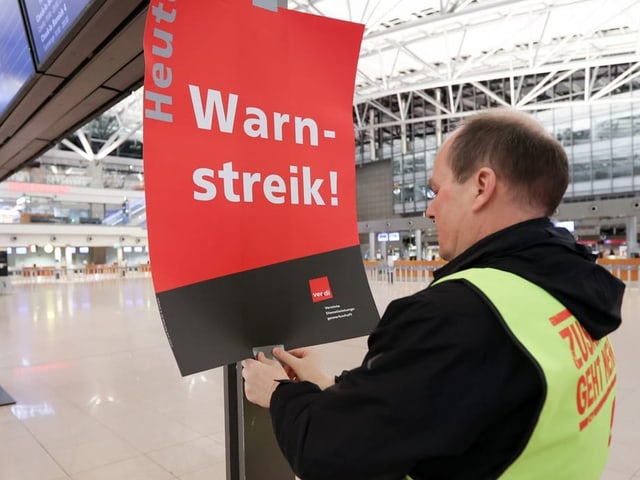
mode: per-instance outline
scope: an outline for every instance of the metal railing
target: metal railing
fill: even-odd
[[[42,266],[15,268],[9,271],[9,278],[12,284],[39,283],[66,281],[92,281],[121,278],[146,278],[151,276],[150,264],[130,265],[96,265],[88,264],[88,265],[69,267],[62,267]]]
[[[384,260],[379,261],[365,261],[364,264],[366,274],[369,281],[385,281],[389,283],[398,282],[418,282],[428,284],[433,278],[433,272],[446,262],[440,261],[408,261],[406,260],[396,261],[391,264]]]
[[[41,266],[16,268],[10,269],[9,274],[12,283],[38,283],[63,280],[81,281],[131,277],[132,278],[151,277],[151,268],[149,264],[131,265],[95,265],[89,264],[84,266],[64,267]],[[441,261],[395,261],[392,266],[385,261],[365,261],[364,266],[368,281],[389,283],[400,282],[410,282],[428,285],[433,279],[433,272],[447,262]],[[631,286],[640,286],[640,259],[599,259],[598,263],[613,275]]]
[[[433,272],[447,262],[441,261],[411,261],[405,260],[389,263],[385,260],[379,261],[364,261],[365,272],[369,281],[384,282],[392,283],[395,282],[420,282],[426,285],[433,280]],[[611,274],[632,286],[636,285],[640,286],[640,259],[608,259],[598,259],[597,263],[608,270]]]

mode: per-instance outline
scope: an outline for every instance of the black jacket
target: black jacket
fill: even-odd
[[[442,283],[390,303],[368,342],[369,349],[361,366],[342,375],[338,383],[322,393],[316,385],[306,382],[281,384],[273,394],[270,409],[277,440],[295,472],[304,480],[361,480],[398,479],[409,473],[414,479],[496,479],[523,450],[543,403],[543,381],[532,361],[519,349],[485,300],[464,279]],[[624,284],[594,262],[594,257],[565,230],[555,228],[547,218],[520,223],[483,239],[436,272],[435,279],[472,267],[492,267],[514,273],[539,285],[568,308],[594,338],[600,338],[619,327]]]

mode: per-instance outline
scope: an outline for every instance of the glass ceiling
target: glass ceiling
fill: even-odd
[[[636,64],[625,72],[625,82],[640,75],[640,0],[287,0],[289,9],[366,24],[357,74],[354,105],[366,103],[377,105],[375,99],[417,90],[458,85],[496,78],[515,78],[533,74],[547,75],[547,84],[563,80],[566,71],[622,63]],[[110,110],[128,130],[127,136],[139,136],[141,132],[141,95],[137,92]]]
[[[400,92],[467,82],[472,79],[501,78],[539,72],[549,72],[578,63],[582,66],[640,61],[640,1],[633,0],[408,0],[288,0],[290,9],[363,23],[366,27],[358,68],[355,103]]]

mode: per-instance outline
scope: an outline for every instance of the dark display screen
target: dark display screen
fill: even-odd
[[[31,55],[28,40],[19,6],[18,0],[0,0],[0,118],[6,112],[20,89],[35,73],[35,69]]]
[[[25,9],[32,35],[38,61],[38,64],[42,64],[46,59],[53,48],[58,44],[81,14],[93,0],[24,0]]]

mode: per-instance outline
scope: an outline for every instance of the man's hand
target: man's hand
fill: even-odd
[[[245,395],[249,401],[265,408],[269,407],[272,394],[278,385],[278,380],[289,379],[293,381],[306,381],[316,384],[322,391],[335,383],[334,377],[324,372],[318,352],[311,348],[305,348],[295,349],[288,352],[276,347],[272,353],[277,360],[268,359],[263,352],[258,353],[257,359],[247,359],[242,362],[242,374],[245,384]]]
[[[265,408],[269,407],[272,394],[278,384],[277,380],[287,379],[287,374],[284,368],[277,360],[267,359],[263,352],[259,352],[256,359],[247,359],[242,361],[242,374],[245,384],[245,394],[248,400],[253,403]]]
[[[288,352],[276,347],[273,351],[273,356],[285,364],[285,369],[290,379],[297,381],[308,381],[317,385],[323,390],[331,386],[335,383],[334,377],[324,372],[318,351],[311,348],[305,348],[295,349]]]

